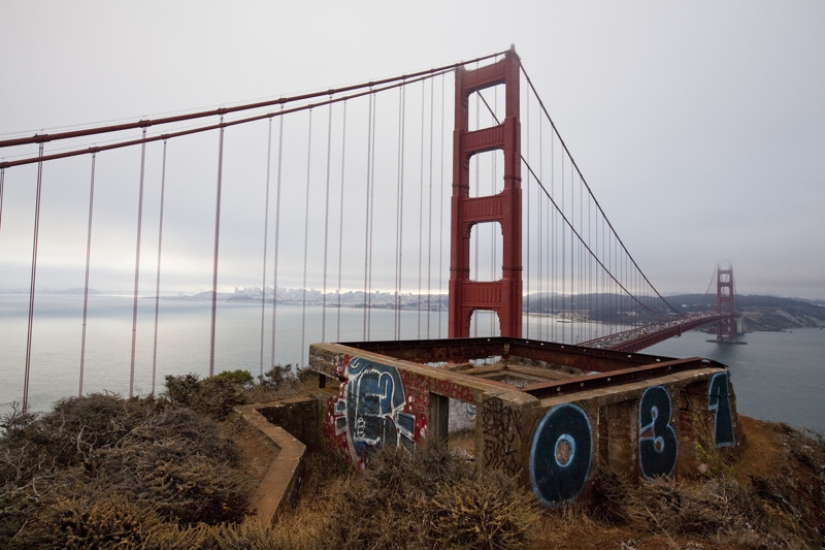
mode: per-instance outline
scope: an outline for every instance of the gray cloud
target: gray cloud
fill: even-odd
[[[51,3],[48,8],[22,1],[5,2],[0,27],[4,85],[0,89],[2,132],[30,132],[75,124],[130,119],[319,89],[411,71],[501,50],[513,42],[592,189],[626,244],[653,282],[664,292],[701,292],[718,261],[732,261],[740,292],[825,297],[825,255],[821,250],[825,229],[825,55],[825,36],[821,31],[825,4],[807,1],[751,1],[671,3],[633,2],[484,2],[422,2],[401,6],[385,2],[303,3],[144,2],[132,5],[95,2]],[[169,230],[168,280],[208,288],[211,256],[209,213],[214,204],[215,160],[200,155],[217,147],[214,135],[170,144],[169,219],[197,212],[206,221]],[[246,212],[225,220],[224,276],[255,282],[260,267],[243,267],[243,258],[260,252],[260,232],[252,218],[262,218],[265,124],[227,133],[227,212]],[[65,163],[66,182],[46,173],[45,220],[43,279],[55,286],[82,273],[85,254],[85,218],[88,196],[68,191],[88,178],[88,157]],[[95,278],[118,272],[128,288],[135,250],[118,243],[119,227],[134,238],[138,158],[135,150],[99,158],[99,236],[95,234]],[[4,279],[26,281],[31,212],[4,210],[0,241]],[[7,173],[6,205],[31,204],[33,168]],[[159,183],[159,146],[153,146],[146,193],[156,193]],[[287,176],[296,188],[304,175],[298,146]],[[292,240],[302,236],[303,222],[284,220]],[[301,210],[304,196],[293,188],[289,199]],[[120,168],[134,167],[123,180]],[[147,204],[149,221],[157,204]]]

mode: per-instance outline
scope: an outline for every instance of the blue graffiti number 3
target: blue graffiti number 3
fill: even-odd
[[[642,395],[639,407],[639,456],[641,472],[645,478],[671,475],[674,469],[678,455],[678,439],[675,431],[670,422],[672,408],[670,395],[663,386],[653,386],[646,389]]]
[[[731,408],[729,398],[729,381],[727,372],[720,372],[713,376],[709,385],[708,396],[708,410],[715,412],[714,421],[715,445],[718,448],[735,446],[735,440]]]

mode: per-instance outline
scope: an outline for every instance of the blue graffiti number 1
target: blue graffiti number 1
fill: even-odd
[[[532,439],[529,466],[532,487],[534,492],[545,506],[556,507],[577,497],[584,487],[589,477],[592,455],[592,429],[587,415],[579,406],[567,403],[553,407],[541,420]]]
[[[678,439],[675,431],[670,422],[672,412],[671,397],[665,388],[661,386],[653,386],[646,389],[642,395],[639,407],[639,456],[641,472],[645,478],[671,475],[674,469],[678,455]]]
[[[729,398],[729,381],[727,372],[720,372],[713,376],[709,385],[708,396],[708,410],[715,412],[714,422],[715,446],[718,448],[735,446],[735,440],[731,408]]]

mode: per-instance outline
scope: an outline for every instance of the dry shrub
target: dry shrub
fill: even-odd
[[[631,483],[624,477],[614,472],[600,471],[594,478],[592,485],[592,495],[590,499],[588,513],[596,520],[618,525],[627,524],[630,520],[630,501],[629,496],[633,490]]]
[[[43,470],[70,466],[89,461],[96,450],[112,446],[154,411],[155,405],[152,399],[142,400],[136,399],[126,400],[114,394],[92,394],[86,397],[75,397],[59,400],[51,412],[41,415],[27,414],[4,428],[5,434],[0,444],[2,451],[16,449],[24,453],[16,467],[24,469],[18,474],[21,480],[27,480]]]
[[[529,542],[528,534],[532,526],[539,520],[540,516],[536,505],[531,505],[533,499],[510,478],[499,472],[495,471],[487,475],[463,479],[459,482],[440,485],[432,504],[432,524],[430,538],[436,542],[436,546],[449,548],[510,549],[526,548]]]
[[[144,445],[130,445],[110,451],[101,466],[101,471],[105,473],[106,484],[154,508],[164,519],[181,523],[203,522],[209,524],[240,520],[245,516],[250,486],[241,472],[229,465],[207,456],[191,453],[185,442],[171,438]]]
[[[170,407],[159,411],[155,414],[146,418],[125,437],[120,442],[120,447],[149,445],[155,442],[171,439],[179,441],[185,448],[186,454],[207,456],[229,465],[234,465],[238,463],[240,456],[239,452],[232,440],[224,436],[219,429],[218,424],[188,409]]]
[[[139,549],[143,547],[152,534],[162,528],[161,522],[151,509],[132,504],[122,497],[115,495],[110,495],[97,499],[86,496],[76,497],[56,496],[40,508],[31,525],[14,538],[9,541],[9,548],[56,548],[77,549],[100,548]]]
[[[90,537],[118,525],[110,522],[103,513],[110,494],[125,499],[110,506],[116,510],[122,509],[127,498],[135,508],[124,516],[124,521],[147,509],[160,520],[190,524],[201,522],[214,524],[243,519],[251,488],[245,473],[237,467],[239,454],[231,440],[222,435],[216,423],[189,410],[175,407],[164,401],[146,400],[126,400],[110,395],[94,395],[64,400],[51,413],[17,418],[4,424],[5,435],[0,442],[0,548],[12,540],[32,540],[45,523],[89,521]],[[177,528],[176,537],[185,541],[196,535],[190,530]],[[57,527],[54,536],[68,536]],[[193,547],[182,542],[180,548]]]
[[[244,395],[244,383],[238,381],[237,376],[230,374],[222,376],[221,374],[200,380],[197,375],[193,374],[179,375],[180,376],[167,375],[165,381],[166,395],[173,404],[190,408],[199,413],[213,418],[217,420],[224,420],[232,411],[234,407],[245,403],[246,399]]]
[[[413,450],[383,448],[371,457],[370,464],[363,476],[356,473],[336,488],[336,492],[327,491],[331,498],[327,547],[344,548],[431,548],[435,547],[486,548],[520,548],[528,543],[529,528],[538,518],[538,512],[532,496],[514,480],[496,471],[480,475],[465,463],[454,460],[444,446],[426,442]]]
[[[258,384],[245,389],[244,394],[248,401],[254,403],[268,402],[291,397],[299,394],[304,389],[313,389],[318,387],[318,375],[308,368],[294,369],[290,363],[284,366],[275,365],[269,370],[258,377]]]
[[[750,546],[770,548],[805,548],[811,543],[798,533],[798,524],[778,522],[776,516],[769,511],[759,499],[759,494],[735,481],[725,478],[713,478],[705,481],[688,483],[666,479],[645,482],[632,494],[631,515],[632,520],[646,525],[652,532],[661,532],[671,535],[696,535],[728,544],[744,544]]]

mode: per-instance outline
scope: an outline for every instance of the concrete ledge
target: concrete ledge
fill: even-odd
[[[303,473],[303,458],[307,447],[281,427],[272,424],[255,408],[263,406],[259,404],[236,407],[235,409],[248,424],[256,429],[269,439],[280,449],[259,485],[250,502],[250,508],[254,510],[255,519],[270,524],[281,510],[294,503]]]

